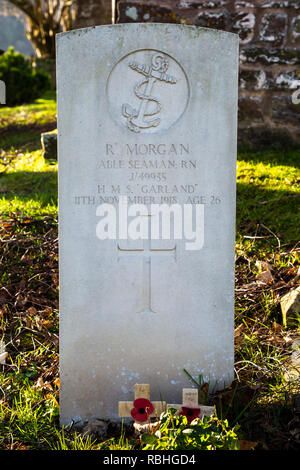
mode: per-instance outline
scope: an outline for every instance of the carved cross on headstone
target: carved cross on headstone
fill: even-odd
[[[149,217],[148,232],[148,238],[143,241],[143,248],[121,248],[118,243],[118,260],[121,257],[131,256],[143,258],[143,266],[142,289],[142,308],[140,313],[144,314],[155,313],[152,308],[152,293],[151,270],[151,261],[153,256],[168,256],[173,255],[175,258],[176,250],[176,245],[172,248],[167,249],[163,248],[151,248],[151,215],[147,215],[146,217]]]
[[[118,403],[118,412],[120,417],[133,417],[137,423],[143,423],[151,417],[158,417],[162,412],[166,410],[166,401],[154,401],[150,402],[150,384],[135,384],[134,389],[134,401],[122,401]],[[147,410],[147,405],[146,400],[151,404],[152,408]],[[144,402],[139,402],[140,399],[144,400]],[[148,412],[152,410],[153,407],[153,411],[150,413]]]
[[[186,415],[189,421],[189,416],[192,418],[198,417],[202,418],[204,416],[212,416],[215,412],[215,406],[209,406],[203,405],[198,403],[198,389],[192,388],[184,388],[182,398],[182,404],[167,404],[167,408],[174,408],[179,410],[182,414]],[[199,413],[194,413],[195,410],[199,410]]]

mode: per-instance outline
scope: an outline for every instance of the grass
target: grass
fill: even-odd
[[[15,107],[0,107],[0,148],[5,150],[16,149],[22,154],[24,150],[33,151],[40,148],[40,136],[41,132],[45,132],[56,128],[56,104],[54,92],[47,92],[43,97],[37,100],[32,104]]]
[[[240,153],[238,157],[237,174],[237,240],[239,240],[249,232],[253,233],[257,225],[260,225],[260,231],[262,235],[272,235],[270,230],[276,234],[282,243],[295,244],[299,239],[300,213],[300,173],[299,169],[300,163],[299,151],[266,151],[255,154]]]
[[[5,153],[3,159],[9,156],[10,166],[2,166],[3,172],[0,176],[0,204],[2,215],[11,213],[9,212],[24,214],[28,216],[36,217],[46,215],[57,216],[57,165],[52,165],[45,163],[40,150],[31,152],[27,151],[19,153],[14,149],[10,149],[10,151]],[[0,161],[0,172],[1,170],[1,159]]]
[[[0,285],[0,335],[9,354],[7,363],[0,373],[0,449],[140,449],[141,443],[125,432],[110,436],[104,443],[96,436],[85,437],[71,429],[59,430],[58,327],[57,178],[57,165],[46,163],[40,153],[40,132],[55,127],[56,104],[52,93],[30,105],[14,108],[0,108],[0,211],[1,215],[0,238],[1,250]],[[300,439],[300,415],[295,413],[296,399],[300,392],[299,376],[292,381],[286,379],[292,343],[299,335],[299,326],[297,322],[287,328],[282,323],[280,299],[285,293],[299,285],[299,262],[300,192],[300,150],[284,151],[240,152],[238,156],[237,177],[236,287],[235,328],[235,361],[236,378],[231,386],[209,398],[216,405],[219,418],[228,419],[230,426],[239,425],[242,445],[259,449],[299,449]],[[269,277],[267,283],[261,280],[266,271]]]
[[[41,125],[47,124],[50,122],[55,122],[56,118],[56,105],[55,92],[49,91],[42,97],[31,104],[27,104],[22,106],[8,107],[1,106],[0,128],[9,128],[10,125],[16,126]]]

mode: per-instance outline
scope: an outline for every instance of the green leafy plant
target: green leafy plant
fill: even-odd
[[[192,375],[185,369],[183,369],[184,373],[186,374],[193,384],[197,386],[199,394],[199,400],[198,400],[200,404],[206,404],[207,402],[209,390],[209,384],[208,382],[204,382],[203,376],[201,373],[198,377],[198,381],[192,377]]]
[[[215,417],[208,417],[204,416],[203,420],[197,419],[189,424],[186,417],[178,414],[178,410],[170,409],[162,414],[159,427],[154,434],[142,434],[142,441],[144,445],[141,450],[167,450],[184,449],[189,450],[193,449],[204,450],[239,450],[239,440],[237,435],[238,425],[230,430],[227,420],[222,421]]]
[[[50,88],[50,77],[44,72],[33,69],[29,60],[23,55],[14,51],[13,47],[10,47],[6,52],[0,56],[0,80],[4,81],[6,85],[6,100],[8,106],[12,106],[30,102],[41,96],[43,92],[44,92]]]
[[[95,440],[93,442],[90,436],[82,436],[77,433],[68,436],[64,428],[61,430],[56,430],[56,439],[53,443],[48,441],[47,442],[52,450],[92,450],[95,444]]]

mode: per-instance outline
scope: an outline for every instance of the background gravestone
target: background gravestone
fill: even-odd
[[[72,419],[82,421],[93,417],[118,418],[118,401],[131,401],[134,383],[150,383],[152,400],[163,399],[170,403],[180,403],[182,388],[190,386],[184,368],[193,376],[202,374],[205,381],[209,381],[212,389],[221,388],[233,380],[233,330],[234,253],[237,86],[238,64],[238,37],[230,33],[180,25],[158,24],[126,24],[83,29],[58,35],[57,48],[60,238],[60,286],[61,424],[67,424]],[[202,249],[195,251],[186,250],[186,240],[99,240],[95,234],[99,219],[96,208],[103,203],[113,203],[116,208],[121,197],[127,196],[128,204],[141,203],[147,206],[152,203],[202,204],[204,208],[204,243]]]
[[[9,46],[13,46],[15,50],[23,54],[30,56],[35,55],[32,45],[26,36],[25,30],[26,22],[26,18],[22,11],[9,2],[5,0],[0,0],[0,49],[6,51]]]
[[[4,81],[0,80],[0,104],[5,104],[6,102],[6,86]]]

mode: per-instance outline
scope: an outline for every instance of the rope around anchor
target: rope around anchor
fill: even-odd
[[[137,83],[135,87],[134,91],[137,97],[142,100],[145,99],[152,102],[156,104],[156,109],[151,112],[145,112],[144,116],[146,117],[149,116],[153,116],[159,113],[160,112],[162,107],[160,102],[159,102],[158,98],[153,96],[144,94],[138,90],[144,85],[148,83],[148,79],[144,79]]]

